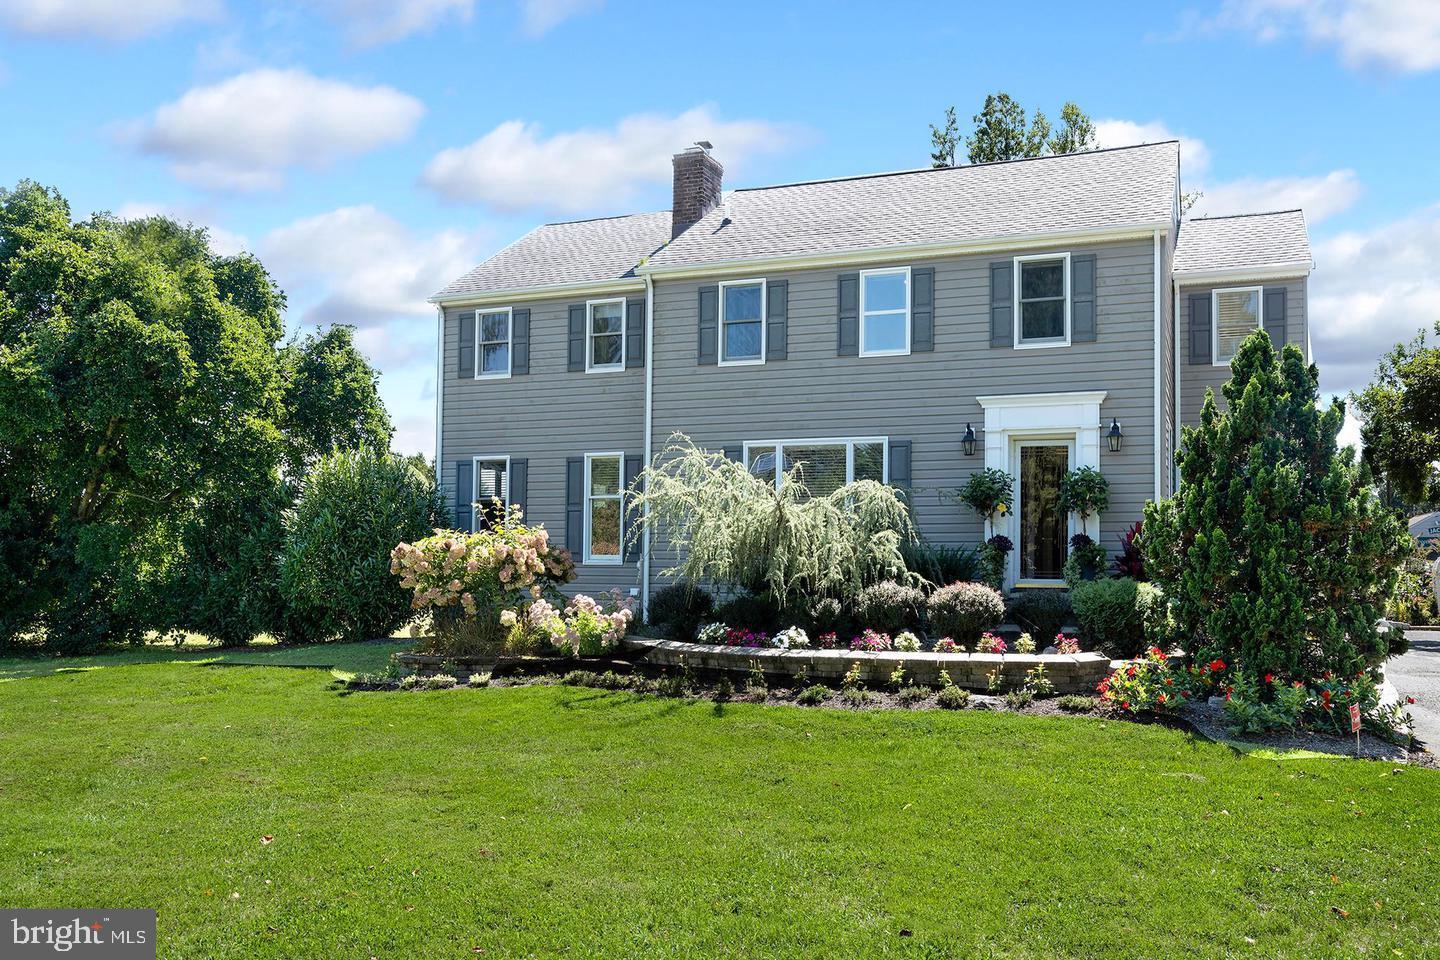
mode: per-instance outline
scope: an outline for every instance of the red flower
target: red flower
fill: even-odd
[[[1218,658],[1209,664],[1209,670],[1214,671],[1222,671],[1227,668],[1225,662],[1221,659]]]
[[[1128,668],[1127,672],[1127,676],[1132,677],[1136,676],[1137,669],[1133,665]]]
[[[1170,686],[1173,685],[1173,678],[1167,676],[1164,681],[1166,686]]]
[[[1415,704],[1416,702],[1415,697],[1407,695],[1406,700],[1407,704]]]
[[[1264,683],[1268,685],[1273,683],[1273,673],[1266,673],[1264,677]]]
[[[1292,685],[1296,688],[1303,688],[1304,684],[1301,680],[1295,680]]]
[[[1127,710],[1131,707],[1128,701],[1122,701],[1121,705],[1123,709]]]
[[[1167,702],[1166,694],[1162,693],[1158,695],[1158,702],[1163,704]]]

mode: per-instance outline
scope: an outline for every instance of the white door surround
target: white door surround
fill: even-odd
[[[981,396],[976,398],[984,412],[984,465],[1018,477],[1018,441],[1064,440],[1072,442],[1070,469],[1086,466],[1099,468],[1102,425],[1100,407],[1108,392],[1101,390],[1070,392]],[[997,520],[986,521],[985,537],[1002,533],[1018,546],[1010,555],[1006,575],[1006,587],[1014,586],[1018,579],[1019,511],[1018,507]],[[1099,539],[1099,515],[1090,515],[1082,524],[1079,517],[1072,515],[1070,529]]]

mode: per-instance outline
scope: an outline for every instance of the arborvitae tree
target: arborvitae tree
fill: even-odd
[[[1323,411],[1318,405],[1317,372],[1292,344],[1277,354],[1267,334],[1258,331],[1241,345],[1232,363],[1232,379],[1222,388],[1228,409],[1221,413],[1208,390],[1198,429],[1185,428],[1182,441],[1180,490],[1172,499],[1146,504],[1142,538],[1146,567],[1168,595],[1179,638],[1199,660],[1216,659],[1287,679],[1312,679],[1329,670],[1348,677],[1380,662],[1393,651],[1376,624],[1396,586],[1400,563],[1412,547],[1404,523],[1381,504],[1351,448],[1337,449],[1336,438],[1344,420],[1344,404],[1338,399]]]

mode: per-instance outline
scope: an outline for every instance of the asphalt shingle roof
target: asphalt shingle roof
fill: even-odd
[[[1184,220],[1180,228],[1174,264],[1176,274],[1232,270],[1304,263],[1307,269],[1312,259],[1303,212],[1299,210]]]
[[[542,225],[520,238],[441,290],[434,299],[445,299],[467,295],[634,277],[634,269],[643,258],[652,254],[670,238],[671,220],[669,211]]]
[[[1168,223],[1172,219],[1178,173],[1179,144],[1169,142],[1024,160],[736,190],[726,195],[726,201],[654,256],[651,265],[665,267],[859,250],[871,248],[997,239],[1134,224]]]

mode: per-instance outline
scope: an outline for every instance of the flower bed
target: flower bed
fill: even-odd
[[[1110,671],[1110,659],[1094,651],[1075,654],[1006,654],[913,652],[893,650],[779,649],[772,647],[741,647],[675,641],[629,635],[621,645],[649,666],[670,666],[748,674],[757,668],[768,677],[791,678],[803,676],[814,682],[837,683],[854,669],[863,683],[878,687],[885,685],[899,666],[915,685],[941,685],[943,669],[957,687],[987,689],[990,676],[998,670],[999,689],[1019,689],[1032,669],[1043,666],[1057,693],[1092,693]]]

